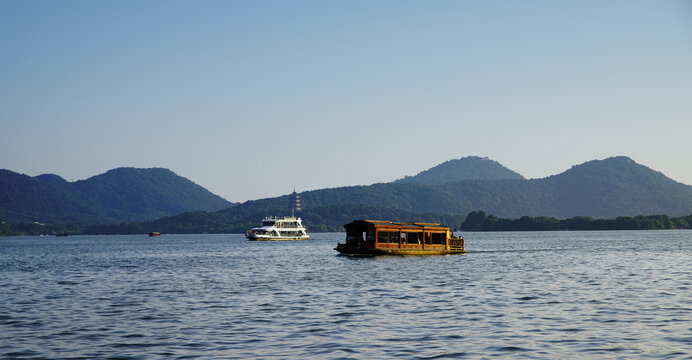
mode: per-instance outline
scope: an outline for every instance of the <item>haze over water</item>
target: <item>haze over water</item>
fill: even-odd
[[[301,358],[406,359],[502,357],[531,358],[691,358],[692,347],[692,231],[617,231],[607,232],[466,233],[468,254],[448,256],[357,258],[340,256],[332,249],[344,234],[312,234],[312,241],[271,243],[248,242],[240,235],[165,235],[159,238],[136,236],[13,237],[0,239],[0,358],[108,358],[131,359],[181,358]]]

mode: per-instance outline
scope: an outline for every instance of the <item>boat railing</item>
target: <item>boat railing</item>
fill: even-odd
[[[464,250],[465,242],[464,238],[462,237],[457,238],[453,237],[452,237],[449,242],[450,246],[450,250]]]

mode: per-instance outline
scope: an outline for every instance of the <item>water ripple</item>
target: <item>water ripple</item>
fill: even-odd
[[[475,233],[466,235],[469,252],[462,256],[358,258],[337,256],[332,247],[344,234],[314,234],[311,241],[283,243],[246,242],[240,235],[189,235],[152,239],[142,236],[43,238],[0,238],[0,358],[13,359],[65,358],[156,359],[162,358],[277,359],[347,359],[562,358],[688,358],[692,352],[692,296],[689,290],[692,286],[692,231],[646,232]]]

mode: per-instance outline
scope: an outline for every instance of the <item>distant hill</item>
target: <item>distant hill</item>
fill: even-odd
[[[214,211],[232,206],[233,204],[169,170],[160,168],[143,169],[129,168],[118,168],[88,179],[71,183],[56,175],[48,174],[32,177],[6,170],[0,170],[0,218],[7,222],[27,222],[87,224],[128,221],[145,221],[195,210]]]
[[[692,186],[679,183],[658,172],[637,163],[626,157],[614,157],[603,160],[595,160],[573,167],[561,174],[541,179],[530,179],[466,180],[446,183],[441,185],[428,185],[408,183],[393,183],[325,189],[305,192],[301,194],[305,211],[316,208],[327,208],[349,204],[370,206],[378,208],[400,210],[409,212],[463,215],[480,210],[503,217],[514,218],[525,216],[551,216],[560,217],[589,216],[597,218],[662,214],[672,216],[684,216],[692,214]],[[237,214],[245,210],[275,211],[286,208],[289,199],[285,196],[248,202],[222,212]],[[369,214],[363,214],[362,218],[368,218]]]
[[[652,215],[685,216],[692,214],[692,186],[679,183],[629,158],[620,156],[577,165],[560,174],[541,179],[506,178],[478,179],[481,175],[456,181],[436,180],[442,184],[397,182],[316,190],[301,193],[303,211],[299,214],[311,231],[341,231],[344,223],[354,219],[381,219],[407,221],[441,222],[458,228],[469,212],[478,211],[509,219],[525,216],[566,218],[582,216],[604,219],[625,216]],[[85,180],[72,183],[54,175],[31,177],[0,169],[0,218],[7,222],[30,221],[70,224],[111,224],[90,227],[89,233],[111,233],[160,231],[165,232],[241,232],[258,224],[264,216],[290,214],[290,195],[250,201],[235,206],[169,170],[121,168]],[[441,171],[461,163],[453,161],[433,168]],[[466,158],[462,163],[478,162],[480,158]]]
[[[619,216],[629,216],[663,214],[674,216],[692,215],[692,187],[675,181],[661,173],[639,164],[627,157],[620,156],[601,160],[596,160],[575,166],[561,174],[538,180],[550,187],[555,197],[553,214],[562,217],[584,215],[600,218]]]
[[[41,174],[43,175],[36,176],[35,179],[55,184],[59,184],[59,185],[68,183],[68,181],[61,177],[57,175],[51,174]]]
[[[303,208],[301,215],[309,229],[334,231],[343,230],[342,224],[354,219],[379,219],[409,221],[442,222],[458,228],[471,211],[480,211],[506,218],[518,218],[524,216],[547,216],[561,218],[584,216],[599,218],[615,218],[619,216],[655,215],[684,216],[692,214],[692,186],[676,182],[662,174],[625,157],[614,157],[603,160],[596,160],[575,166],[561,174],[541,179],[521,179],[467,180],[448,182],[441,185],[429,185],[398,182],[317,190],[301,193]],[[161,231],[174,232],[178,231],[241,232],[257,224],[265,215],[280,215],[290,213],[289,195],[279,197],[249,201],[234,207],[211,213],[197,212],[161,219],[146,225]]]
[[[509,169],[497,162],[490,159],[473,156],[450,160],[427,170],[421,172],[414,176],[407,176],[402,179],[396,180],[395,183],[411,183],[431,185],[439,185],[451,182],[466,180],[490,180],[513,179],[517,180],[524,179],[523,176]]]

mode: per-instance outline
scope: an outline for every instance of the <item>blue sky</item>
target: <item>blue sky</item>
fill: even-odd
[[[554,175],[586,161],[624,154],[685,184],[692,184],[692,7],[689,1],[114,1],[0,1],[0,167],[33,176],[50,172],[71,180],[84,179],[121,166],[168,168],[231,201],[243,201],[314,189],[386,182],[422,171],[447,160],[472,155],[487,156],[531,179]]]

